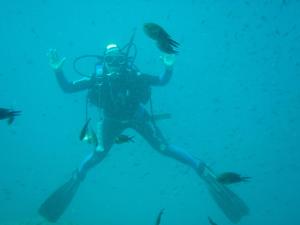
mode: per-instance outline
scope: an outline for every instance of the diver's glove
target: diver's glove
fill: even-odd
[[[57,72],[61,70],[62,70],[63,65],[66,59],[65,57],[61,58],[58,56],[57,51],[56,49],[49,49],[48,53],[47,55],[49,59],[49,63],[50,67],[55,71],[53,72]]]
[[[175,62],[175,54],[165,54],[162,56],[160,56],[161,60],[162,60],[164,65],[165,65],[166,69],[172,69]]]

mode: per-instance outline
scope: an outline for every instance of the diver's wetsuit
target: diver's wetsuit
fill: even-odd
[[[151,86],[162,86],[168,83],[172,75],[172,69],[167,69],[161,77],[144,74],[139,73],[133,70],[126,70],[120,75],[109,76],[105,75],[100,79],[95,77],[87,78],[72,82],[67,81],[62,71],[57,71],[56,74],[57,81],[64,92],[69,93],[85,90],[95,91],[100,98],[97,105],[103,109],[104,117],[101,130],[102,151],[93,151],[83,162],[78,170],[78,174],[80,178],[84,178],[89,169],[101,162],[112,146],[116,137],[126,129],[131,128],[135,130],[155,149],[161,153],[176,159],[188,165],[197,170],[200,162],[186,152],[174,146],[167,143],[157,126],[152,122],[148,113],[144,108],[142,104],[147,102],[150,94],[149,90]]]

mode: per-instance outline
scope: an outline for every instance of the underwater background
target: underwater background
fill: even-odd
[[[300,224],[299,210],[300,206],[300,152],[300,37],[300,0],[231,0],[188,0],[184,1],[132,0],[89,1],[11,0],[1,2],[0,13],[0,107],[22,110],[22,114],[10,126],[4,121],[0,121],[0,224],[36,224],[42,220],[37,214],[37,210],[46,197],[59,185],[67,179],[88,153],[93,150],[91,146],[79,141],[79,132],[85,120],[86,93],[63,94],[48,63],[47,52],[49,48],[56,48],[59,54],[67,58],[64,68],[67,78],[72,81],[81,77],[72,69],[72,61],[78,56],[85,54],[102,54],[107,43],[116,42],[122,46],[126,44],[136,28],[135,44],[138,50],[136,64],[141,71],[157,75],[163,73],[163,66],[159,58],[161,54],[153,42],[142,31],[143,23],[152,22],[160,24],[181,44],[172,79],[168,86],[153,88],[154,111],[158,113],[171,113],[173,118],[159,122],[159,126],[170,142],[186,149],[194,155],[202,159],[217,172],[233,171],[252,177],[251,182],[232,185],[232,189],[246,201],[251,213],[239,223],[245,225],[262,224],[266,225]],[[70,206],[58,223],[82,225],[130,225],[153,225],[160,209],[165,208],[160,225],[190,225],[209,224],[207,217],[211,217],[218,225],[226,225],[230,223],[212,200],[199,176],[191,169],[171,159],[162,156],[154,150],[139,136],[129,129],[128,134],[136,135],[134,143],[114,146],[104,161],[89,173]],[[91,125],[96,126],[94,117]]]

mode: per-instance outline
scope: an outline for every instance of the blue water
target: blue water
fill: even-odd
[[[164,71],[159,57],[160,53],[153,42],[143,32],[142,27],[145,22],[154,22],[161,25],[181,44],[172,80],[167,86],[153,89],[154,112],[167,112],[172,114],[172,119],[159,122],[160,127],[170,142],[183,147],[193,154],[202,159],[217,172],[232,171],[253,177],[251,182],[231,186],[247,202],[251,213],[241,221],[242,225],[265,224],[272,225],[299,224],[300,191],[300,87],[300,39],[299,0],[270,0],[238,1],[212,0],[160,1],[156,0],[66,1],[35,0],[23,1],[2,1],[0,9],[0,106],[22,110],[22,115],[9,127],[5,121],[0,121],[0,223],[35,223],[42,220],[37,216],[37,209],[46,196],[67,179],[78,164],[93,148],[79,141],[78,136],[85,119],[85,92],[73,94],[64,94],[59,87],[48,64],[47,54],[48,48],[56,48],[60,55],[68,58],[63,68],[69,80],[81,78],[72,70],[72,61],[76,56],[88,53],[101,54],[106,44],[113,41],[125,46],[136,27],[135,42],[138,48],[136,63],[141,71],[159,75]],[[189,225],[208,224],[207,217],[211,217],[219,225],[231,224],[211,199],[203,183],[193,170],[173,160],[163,157],[151,148],[140,136],[136,136],[136,143],[115,146],[104,161],[89,173],[68,210],[61,219],[61,223],[84,225],[104,224],[109,225],[153,225],[160,208],[166,208],[160,225]],[[132,130],[127,133],[136,135]]]

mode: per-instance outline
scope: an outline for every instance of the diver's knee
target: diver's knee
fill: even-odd
[[[95,149],[96,154],[100,154],[104,152],[104,149],[102,145],[97,145]]]

